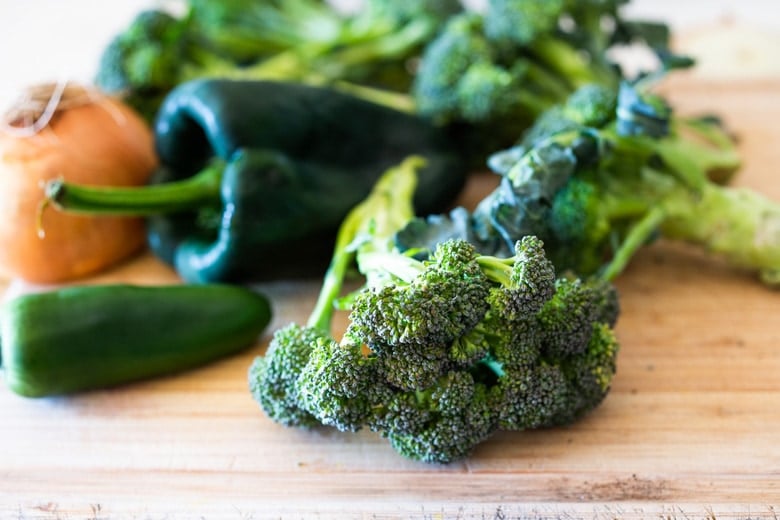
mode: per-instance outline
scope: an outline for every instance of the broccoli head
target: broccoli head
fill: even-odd
[[[345,432],[367,428],[387,438],[391,446],[405,457],[431,463],[446,463],[468,456],[476,446],[500,429],[519,430],[568,423],[596,407],[606,396],[616,367],[617,343],[611,330],[618,316],[617,294],[609,282],[558,278],[541,239],[529,235],[514,243],[511,257],[479,254],[474,244],[459,238],[444,240],[434,248],[400,253],[391,237],[403,223],[398,214],[411,219],[409,207],[413,191],[403,189],[410,180],[408,168],[387,173],[379,183],[397,186],[390,192],[382,190],[381,204],[365,203],[355,211],[361,220],[346,219],[332,265],[346,269],[340,259],[349,251],[365,278],[364,285],[343,297],[336,296],[327,274],[320,300],[348,311],[348,324],[341,340],[331,338],[321,315],[331,316],[329,307],[318,304],[308,325],[318,331],[300,345],[301,329],[291,326],[274,337],[292,336],[295,356],[284,356],[284,349],[270,347],[266,357],[283,356],[280,360],[255,361],[255,373],[252,388],[267,386],[269,391],[253,391],[269,417],[278,421],[294,411]],[[262,378],[276,366],[289,368],[288,377]],[[309,420],[284,423],[309,427]],[[283,391],[271,391],[278,380]]]
[[[553,33],[557,30],[559,20],[564,13],[567,5],[567,0],[489,0],[486,12],[485,28],[488,36],[493,39],[500,40],[509,40],[522,45],[527,45],[531,43],[540,35],[547,35]]]
[[[300,405],[318,419],[322,424],[335,427],[342,431],[357,431],[365,425],[378,405],[386,399],[388,392],[380,377],[382,367],[375,358],[365,355],[360,344],[330,340],[318,340],[311,353],[306,364],[297,378]]]
[[[405,279],[397,278],[394,282],[377,287],[370,287],[357,295],[352,305],[353,314],[347,334],[357,341],[369,344],[390,344],[407,343],[429,345],[448,343],[471,328],[480,320],[486,309],[485,298],[489,289],[488,281],[477,262],[477,251],[472,245],[464,241],[441,243],[428,261],[420,262],[409,258],[407,264],[415,276]],[[393,265],[388,260],[384,265]]]

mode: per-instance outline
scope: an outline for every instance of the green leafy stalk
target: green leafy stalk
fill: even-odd
[[[372,250],[380,250],[389,251],[392,247],[392,235],[414,216],[414,210],[411,202],[416,188],[416,171],[425,164],[421,157],[410,157],[396,167],[388,170],[376,183],[368,197],[350,211],[343,221],[339,229],[334,247],[334,252],[313,310],[308,319],[307,325],[329,334],[336,303],[340,297],[344,281],[359,251],[364,254]]]

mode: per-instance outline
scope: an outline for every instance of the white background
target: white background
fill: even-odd
[[[41,81],[68,80],[91,81],[101,49],[115,33],[123,29],[136,12],[144,8],[160,6],[175,7],[180,4],[167,0],[0,0],[0,110],[5,108],[25,85]],[[625,10],[626,14],[657,19],[662,18],[670,23],[676,33],[689,35],[688,45],[695,51],[700,49],[723,60],[743,62],[746,74],[755,69],[780,68],[780,0],[633,0]],[[743,31],[751,45],[764,52],[756,53],[730,47],[711,52],[718,44],[718,31]],[[718,63],[714,61],[703,69],[717,75]],[[353,4],[358,0],[340,0]],[[705,31],[707,36],[695,37]]]

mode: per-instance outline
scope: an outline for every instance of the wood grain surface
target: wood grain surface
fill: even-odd
[[[623,311],[616,330],[622,345],[612,392],[596,411],[572,427],[540,431],[498,434],[464,461],[445,466],[420,464],[400,458],[383,439],[368,431],[357,434],[287,429],[268,421],[248,394],[246,372],[253,358],[263,352],[273,328],[308,315],[318,286],[315,280],[260,285],[273,300],[275,316],[269,332],[245,353],[184,374],[67,398],[29,400],[0,389],[0,518],[182,518],[466,518],[777,518],[780,495],[780,294],[686,246],[661,242],[644,250],[618,281]],[[682,76],[665,88],[680,112],[717,111],[738,136],[745,163],[736,183],[758,189],[780,201],[780,80],[731,81]],[[87,282],[126,281],[151,284],[178,281],[174,273],[147,254]],[[475,174],[461,201],[470,206],[496,182],[490,174]],[[13,282],[4,291],[26,289]]]

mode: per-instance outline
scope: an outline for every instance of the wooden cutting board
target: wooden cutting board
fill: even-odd
[[[374,433],[346,434],[328,430],[302,431],[277,426],[264,416],[247,392],[246,371],[253,358],[263,352],[272,330],[288,322],[304,320],[312,306],[319,281],[281,282],[259,286],[273,299],[275,316],[267,335],[242,354],[184,374],[68,398],[28,400],[0,388],[0,518],[236,518],[568,518],[572,517],[777,518],[780,492],[780,296],[749,277],[684,246],[658,243],[645,250],[618,281],[623,311],[616,330],[622,345],[613,390],[600,408],[573,427],[496,435],[466,460],[445,467],[405,461]],[[758,189],[780,201],[780,80],[712,80],[683,76],[666,88],[682,113],[716,110],[738,136],[745,163],[736,183]],[[145,284],[177,282],[174,272],[147,254],[87,282],[125,281]],[[493,187],[495,177],[475,174],[461,202],[470,206]]]

